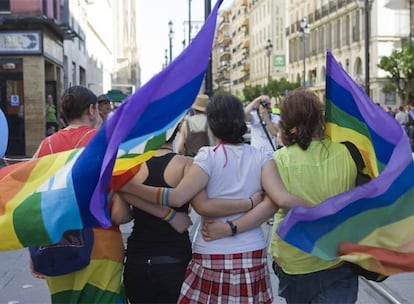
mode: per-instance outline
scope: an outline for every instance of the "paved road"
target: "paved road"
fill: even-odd
[[[26,249],[6,252],[0,252],[0,304],[50,304],[50,301],[47,287],[44,281],[32,277],[28,268],[28,253]],[[392,296],[387,299],[379,296],[372,288],[361,281],[357,304],[374,304],[372,303],[384,304],[391,303],[396,304],[401,303],[410,304],[414,303],[414,273],[393,276],[381,284],[376,284],[381,290]],[[275,295],[274,303],[286,303],[283,299],[277,296],[277,278],[272,271],[270,271],[273,291]],[[129,233],[131,226],[130,224],[121,226],[125,240]],[[270,226],[265,224],[262,226],[268,239],[270,238]],[[193,215],[193,222],[197,224],[197,216]],[[269,260],[269,268],[270,266],[270,258]],[[336,304],[340,304],[339,300]]]

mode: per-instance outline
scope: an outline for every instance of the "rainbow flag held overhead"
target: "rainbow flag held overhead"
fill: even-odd
[[[328,51],[327,56],[326,91],[326,131],[333,141],[352,141],[359,149],[367,165],[369,173],[374,179],[368,183],[331,198],[312,208],[299,207],[292,209],[279,227],[277,233],[287,242],[306,252],[327,260],[339,258],[359,265],[366,269],[387,275],[414,271],[414,164],[408,138],[401,126],[388,114],[371,100],[334,59],[332,54]]]
[[[24,247],[56,243],[66,230],[95,226],[110,227],[111,223],[109,218],[106,195],[113,177],[121,176],[152,156],[155,150],[165,142],[166,132],[173,129],[191,106],[199,92],[208,64],[215,32],[217,15],[222,0],[219,0],[202,28],[186,49],[170,64],[141,88],[132,94],[103,125],[85,148],[50,155],[8,168],[6,173],[0,173],[0,250],[12,250]]]

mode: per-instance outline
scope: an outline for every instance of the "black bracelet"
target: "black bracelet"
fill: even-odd
[[[228,220],[229,221],[226,221],[229,225],[231,229],[232,235],[233,237],[236,233],[237,235],[237,228],[236,224],[235,226],[233,222]]]

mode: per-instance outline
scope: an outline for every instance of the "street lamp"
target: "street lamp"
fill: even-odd
[[[271,58],[273,47],[272,43],[270,39],[268,39],[265,47],[266,55],[268,59],[268,73],[267,77],[269,83],[270,80],[270,76]]]
[[[188,0],[188,20],[189,18],[188,23],[188,44],[192,43],[191,42],[191,26],[192,28],[191,21],[191,0]]]
[[[164,66],[167,67],[168,63],[168,51],[169,50],[165,49],[165,55],[164,56],[165,62]]]
[[[169,41],[169,60],[171,63],[172,59],[172,41],[174,32],[173,29],[173,22],[170,20],[168,24],[169,26],[169,35],[168,33]]]
[[[207,69],[205,75],[205,94],[209,96],[210,98],[213,94],[213,87],[212,68],[212,58],[210,55]],[[204,7],[205,19],[206,21],[211,12],[211,0],[205,0],[204,3]]]
[[[370,95],[370,29],[370,11],[372,6],[373,0],[359,0],[360,4],[360,5],[364,10],[365,35],[364,52],[365,50],[365,91],[368,96]]]
[[[309,25],[306,17],[303,17],[300,23],[300,27],[299,32],[302,39],[303,45],[303,87],[306,87],[306,39],[310,32],[310,25]]]

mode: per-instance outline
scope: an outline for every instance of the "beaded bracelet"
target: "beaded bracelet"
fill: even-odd
[[[168,212],[166,214],[162,219],[167,222],[169,223],[174,218],[176,214],[176,211],[175,210],[170,208]]]

